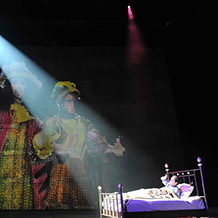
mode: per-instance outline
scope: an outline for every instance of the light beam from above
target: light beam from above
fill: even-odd
[[[134,16],[130,5],[128,5],[128,17],[130,20],[134,18]]]

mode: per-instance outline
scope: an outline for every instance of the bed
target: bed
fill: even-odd
[[[180,199],[175,199],[169,194],[165,188],[156,188],[142,189],[136,190],[129,192],[123,192],[123,188],[122,184],[118,184],[118,191],[111,193],[104,193],[101,186],[98,187],[99,197],[99,204],[100,218],[107,217],[115,218],[148,217],[188,217],[200,217],[204,216],[209,217],[208,205],[206,195],[203,177],[202,168],[201,158],[197,158],[198,164],[198,169],[185,170],[170,172],[168,164],[165,164],[165,169],[167,177],[169,178],[174,175],[177,175],[180,179],[180,183],[178,186],[182,192]]]

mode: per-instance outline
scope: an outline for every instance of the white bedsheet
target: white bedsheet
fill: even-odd
[[[205,208],[204,203],[201,197],[197,196],[193,196],[189,197],[186,199],[177,199],[173,198],[167,199],[154,199],[150,198],[146,199],[143,199],[143,196],[136,196],[138,197],[132,195],[130,199],[129,193],[123,193],[123,200],[127,202],[126,207],[128,212],[136,212],[155,211],[159,211],[180,210],[196,210],[203,209]],[[113,194],[107,197],[110,199],[108,199],[103,201],[102,205],[104,209],[117,211],[117,201],[115,200],[111,200],[112,197],[114,197]],[[121,210],[121,204],[119,199],[118,201],[118,206],[120,212]],[[137,194],[136,192],[133,194]]]

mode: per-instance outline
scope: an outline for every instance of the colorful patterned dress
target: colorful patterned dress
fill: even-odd
[[[33,144],[35,155],[35,159],[32,160],[36,167],[38,162],[38,171],[35,171],[34,178],[35,189],[34,196],[34,203],[35,209],[43,209],[46,205],[51,209],[93,209],[98,207],[97,191],[96,190],[98,185],[103,183],[105,188],[109,187],[108,178],[108,172],[106,166],[107,158],[105,154],[108,147],[108,144],[104,136],[100,135],[98,130],[96,130],[89,120],[76,115],[75,118],[70,119],[66,119],[58,117],[52,117],[45,121],[40,132],[34,137]]]
[[[34,136],[39,130],[38,126],[32,116],[30,116],[28,112],[24,106],[20,104],[12,104],[9,111],[0,111],[0,210],[26,210],[33,209],[33,196],[31,184],[31,167],[29,158],[29,154],[28,150]]]

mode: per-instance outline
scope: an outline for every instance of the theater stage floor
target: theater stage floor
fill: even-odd
[[[3,218],[45,218],[87,218],[99,218],[99,211],[97,210],[59,210],[53,211],[55,210],[50,211],[48,210],[46,211],[0,211],[0,217]]]
[[[47,218],[91,218],[99,218],[99,211],[97,210],[53,210],[49,210],[45,211],[0,211],[0,217],[3,218]],[[208,210],[210,210],[210,217],[213,218],[218,218],[218,207],[212,207]]]

